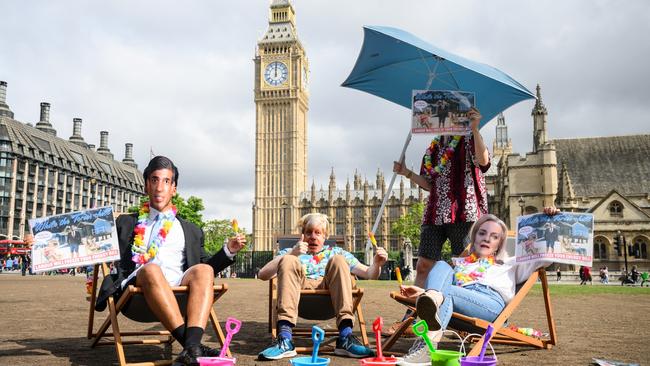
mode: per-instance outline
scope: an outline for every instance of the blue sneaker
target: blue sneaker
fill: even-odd
[[[281,359],[287,357],[293,357],[297,355],[294,345],[291,340],[280,336],[275,340],[274,340],[271,346],[267,348],[263,351],[259,353],[258,358],[260,360],[276,360]]]
[[[357,358],[372,357],[376,354],[371,349],[363,345],[354,335],[351,334],[346,337],[338,337],[336,343],[334,354],[342,356]]]

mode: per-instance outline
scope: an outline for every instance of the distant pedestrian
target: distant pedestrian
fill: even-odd
[[[648,271],[645,271],[641,273],[641,279],[642,279],[641,283],[641,287],[643,287],[646,282],[648,282],[649,275]],[[650,283],[648,285],[650,288]]]
[[[599,274],[601,279],[601,283],[606,284],[610,283],[609,282],[609,275],[607,266],[605,266],[601,268]]]
[[[590,267],[585,266],[581,266],[579,272],[581,281],[580,285],[586,285],[587,280],[590,284],[594,284],[592,282],[592,278],[590,272]]]
[[[559,265],[556,270],[557,282],[560,282],[561,280],[562,275]]]

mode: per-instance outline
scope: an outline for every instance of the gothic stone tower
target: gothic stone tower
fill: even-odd
[[[273,250],[273,236],[283,233],[290,233],[298,218],[298,202],[300,194],[307,189],[307,120],[308,102],[307,81],[309,66],[305,51],[297,36],[295,22],[295,12],[288,0],[273,0],[271,4],[268,29],[258,44],[254,61],[255,69],[254,90],[256,109],[255,199],[253,209],[253,233],[255,250]]]

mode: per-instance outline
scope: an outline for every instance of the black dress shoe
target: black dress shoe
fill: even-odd
[[[206,345],[202,344],[200,344],[200,346],[202,353],[204,357],[219,357],[220,353],[220,349],[214,348],[212,348]]]
[[[201,345],[197,343],[197,345],[188,346],[180,353],[174,361],[173,366],[199,366],[197,359],[198,357],[202,357],[204,356]]]

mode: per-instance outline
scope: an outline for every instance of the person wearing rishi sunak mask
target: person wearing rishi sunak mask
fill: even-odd
[[[116,222],[121,257],[117,275],[109,284],[102,284],[96,308],[102,311],[109,296],[119,296],[125,287],[132,284],[142,288],[145,299],[150,309],[177,341],[183,346],[183,350],[175,360],[175,365],[198,365],[197,357],[217,357],[220,352],[201,343],[213,301],[213,288],[215,275],[233,263],[235,254],[246,245],[245,235],[241,234],[229,239],[227,244],[213,256],[208,256],[204,249],[204,234],[196,225],[177,216],[177,209],[171,201],[176,192],[179,177],[178,169],[171,160],[163,156],[157,156],[152,159],[144,170],[145,190],[149,200],[141,205],[137,214],[120,215]],[[172,286],[189,286],[189,291],[186,312],[183,316],[172,290]]]

